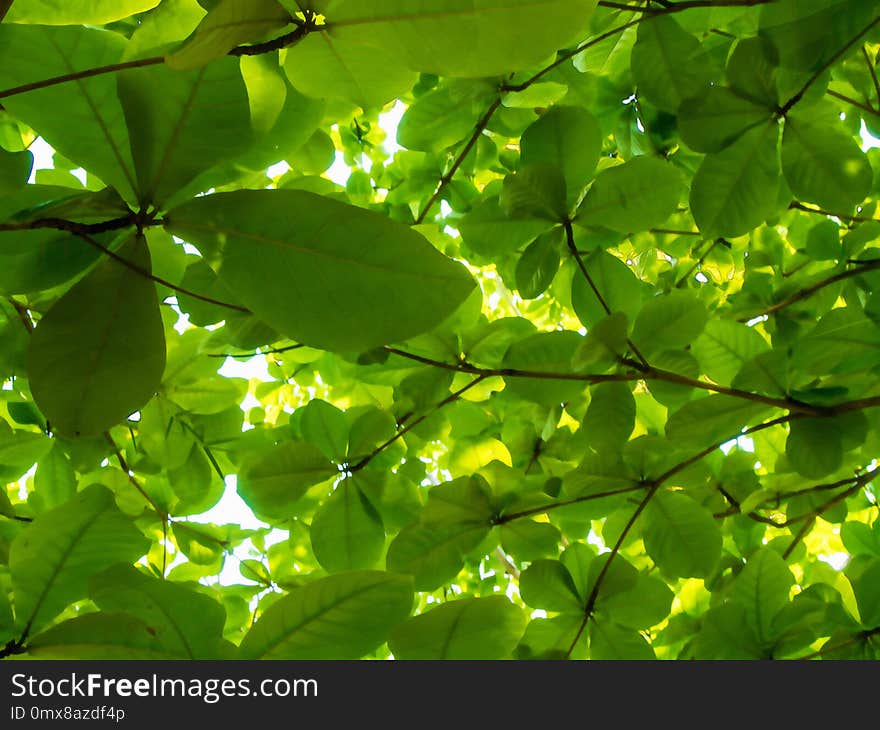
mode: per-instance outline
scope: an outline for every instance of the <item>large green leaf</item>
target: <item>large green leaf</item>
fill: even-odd
[[[694,294],[680,291],[649,299],[641,309],[634,323],[632,338],[643,354],[649,356],[663,349],[674,349],[686,347],[701,333],[707,321],[707,313],[704,306]]]
[[[604,301],[611,313],[621,312],[633,320],[639,311],[644,289],[635,274],[625,263],[615,256],[603,251],[597,251],[582,260],[593,283],[598,291],[598,295],[580,271],[576,272],[572,284],[572,306],[582,323],[589,328],[593,327],[606,317],[608,313],[601,303]]]
[[[131,139],[131,152],[137,174],[138,199],[143,204],[159,205],[210,167],[245,151],[250,144],[252,132],[247,92],[237,60],[225,57],[199,70],[176,72],[164,66],[128,69],[118,75],[118,89]]]
[[[136,184],[128,133],[121,106],[116,94],[116,82],[111,74],[79,79],[74,83],[54,85],[4,99],[3,106],[35,130],[59,152],[115,188],[126,198],[133,197]],[[119,62],[125,45],[125,38],[113,32],[83,27],[55,28],[3,23],[0,27],[0,88],[20,86],[59,76]],[[80,2],[80,6],[93,4]]]
[[[799,199],[817,204],[833,211],[849,212],[870,193],[873,176],[871,165],[854,138],[829,120],[823,120],[821,114],[813,110],[810,116],[793,114],[786,119],[782,145],[782,167],[791,190]]]
[[[411,88],[417,76],[412,70],[400,64],[389,50],[375,45],[361,33],[348,34],[331,31],[309,34],[306,38],[288,49],[285,64],[285,72],[295,88],[308,96],[320,99],[343,99],[366,109],[380,107]]]
[[[707,155],[694,176],[689,198],[694,218],[704,237],[711,238],[719,236],[736,237],[759,225],[776,210],[780,176],[778,152],[778,127],[775,121],[747,130],[734,142],[721,151]]]
[[[130,566],[115,566],[95,576],[90,582],[89,594],[91,598],[103,611],[129,613],[151,628],[151,633],[169,654],[183,659],[204,659],[219,658],[225,615],[223,608],[217,601],[185,585],[149,576]]]
[[[639,94],[665,111],[676,112],[683,100],[707,91],[713,79],[711,58],[696,37],[684,30],[675,19],[669,16],[660,16],[639,24],[637,41],[632,50],[632,68],[634,78],[638,86]]]
[[[602,134],[598,123],[593,115],[585,108],[572,106],[555,106],[544,114],[524,132],[520,143],[522,162],[526,165],[541,163],[550,164],[562,171],[567,190],[569,207],[575,204],[595,169],[602,145]]]
[[[834,472],[840,467],[843,461],[843,449],[840,430],[834,420],[827,419],[801,419],[790,422],[789,433],[785,447],[785,452],[791,464],[799,474],[809,478],[818,479]]]
[[[744,606],[746,621],[760,642],[765,645],[771,642],[776,633],[773,626],[774,620],[789,600],[789,592],[795,580],[779,553],[766,547],[749,557],[745,567],[737,577],[733,587],[732,599]]]
[[[644,516],[643,535],[646,551],[666,574],[676,577],[707,577],[715,568],[721,556],[722,537],[719,528],[710,512],[686,494],[661,490],[654,497],[645,510]]]
[[[629,438],[635,425],[636,405],[629,385],[625,383],[610,382],[596,385],[591,388],[591,400],[584,419],[583,429],[590,445],[596,451],[618,451]]]
[[[240,645],[240,659],[356,659],[374,650],[386,640],[390,632],[410,614],[413,600],[412,582],[409,577],[380,572],[365,571],[345,573],[316,580],[281,598],[270,606],[245,636]]]
[[[767,343],[756,330],[745,325],[730,320],[710,319],[706,324],[702,334],[693,342],[692,351],[698,360],[703,372],[713,380],[723,385],[728,385],[748,361],[769,349]]]
[[[646,230],[661,224],[673,213],[679,202],[683,187],[681,173],[670,164],[654,157],[638,156],[621,165],[604,169],[596,178],[578,211],[578,221],[586,225],[599,226],[626,233]]]
[[[413,70],[447,76],[484,77],[526,68],[539,62],[565,46],[583,30],[596,5],[595,0],[488,0],[475,3],[471,0],[361,0],[355,3],[338,0],[317,3],[283,0],[290,10],[313,7],[325,16],[330,29],[323,34],[343,52],[350,43],[363,42],[365,48],[384,49],[392,66],[405,66]],[[295,46],[290,57],[301,63],[300,46]]]
[[[255,512],[268,518],[282,520],[293,516],[293,508],[310,487],[326,480],[337,473],[336,469],[320,451],[309,443],[286,441],[266,451],[255,454],[242,465],[237,485],[238,493]]]
[[[6,21],[12,23],[27,23],[53,25],[77,25],[81,24],[100,25],[125,18],[133,14],[146,11],[159,4],[159,0],[16,0],[6,16]]]
[[[127,613],[109,613],[101,612],[75,617],[50,628],[28,641],[28,655],[38,659],[101,660],[163,660],[188,658],[170,652],[153,634],[153,628]]]
[[[221,57],[237,45],[261,40],[269,32],[288,24],[291,15],[275,0],[221,0],[204,18],[189,41],[181,48],[166,57],[167,66],[177,70],[187,70],[197,68]]]
[[[356,476],[341,482],[330,497],[324,501],[312,520],[310,529],[311,545],[320,564],[329,572],[372,568],[377,564],[385,546],[385,530],[380,516],[359,487]]]
[[[480,598],[466,598],[445,603],[406,621],[395,629],[389,641],[389,647],[396,658],[406,660],[452,660],[473,659],[486,660],[507,658],[521,637],[526,623],[526,614],[502,595]]]
[[[9,566],[15,598],[16,625],[25,633],[34,633],[71,603],[86,598],[89,578],[114,563],[134,561],[148,549],[149,542],[132,523],[116,507],[112,493],[102,486],[92,485],[64,504],[39,516],[14,539],[9,551]]]
[[[698,96],[685,100],[678,111],[678,124],[682,139],[689,147],[698,152],[718,152],[737,140],[743,133],[768,121],[773,113],[767,108],[741,96],[726,87],[714,86]]]
[[[168,229],[198,245],[223,246],[219,275],[247,306],[271,326],[301,342],[330,350],[356,351],[394,342],[425,332],[443,320],[466,298],[475,284],[463,267],[446,259],[414,231],[377,214],[303,191],[280,190],[272,191],[240,191],[209,196],[192,201],[168,213]]]
[[[722,394],[714,394],[687,403],[671,415],[666,424],[666,435],[677,443],[684,445],[707,445],[713,442],[727,438],[735,438],[738,432],[767,412],[769,407],[761,403]]]
[[[28,369],[31,390],[38,406],[57,432],[75,436],[93,436],[109,428],[146,404],[158,388],[165,365],[165,338],[155,286],[142,272],[149,273],[151,265],[148,249],[143,239],[134,239],[116,253],[120,260],[107,259],[60,298],[41,319],[31,340]]]

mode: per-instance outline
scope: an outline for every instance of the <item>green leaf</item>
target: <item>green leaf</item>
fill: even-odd
[[[287,441],[254,455],[243,464],[238,477],[238,493],[255,512],[271,520],[283,520],[294,516],[294,505],[303,497],[310,487],[326,480],[338,471],[319,450],[310,443]]]
[[[26,634],[34,633],[70,604],[86,597],[89,579],[96,573],[117,562],[133,562],[147,550],[149,543],[127,518],[116,508],[112,493],[100,485],[91,485],[64,504],[40,515],[13,540],[9,553],[9,568],[15,597],[16,625]]]
[[[526,614],[502,595],[481,598],[466,598],[444,603],[406,621],[395,629],[389,641],[389,647],[396,658],[406,660],[488,660],[508,658],[525,629]]]
[[[511,345],[505,354],[502,364],[504,368],[527,371],[533,373],[563,373],[570,370],[572,360],[583,339],[579,334],[569,331],[539,333],[525,337]],[[519,377],[508,377],[506,381],[506,390],[530,401],[549,405],[563,403],[575,398],[584,390],[585,384],[581,382],[562,379]]]
[[[206,659],[219,658],[225,615],[223,608],[217,601],[187,586],[149,576],[130,566],[115,566],[95,576],[90,582],[89,596],[104,612],[124,611],[136,617],[152,629],[152,634],[171,655],[186,659]]]
[[[412,580],[408,577],[380,572],[365,571],[345,573],[313,581],[274,602],[262,615],[241,641],[240,659],[284,659],[289,660],[356,659],[374,650],[386,640],[390,632],[410,614],[413,600]]]
[[[691,292],[676,291],[665,295],[649,299],[641,309],[634,323],[632,338],[643,354],[648,357],[661,350],[686,347],[701,333],[707,322],[707,312],[702,302]]]
[[[595,286],[611,313],[622,313],[632,321],[640,310],[640,305],[643,294],[643,286],[629,267],[617,257],[604,251],[596,251],[583,259],[584,264]],[[581,273],[576,271],[572,284],[572,305],[577,316],[588,329],[593,327],[608,315],[596,293]]]
[[[740,236],[759,225],[776,210],[780,176],[778,153],[778,125],[774,122],[751,128],[721,151],[707,155],[694,176],[691,188],[690,201],[693,216],[704,238]]]
[[[682,101],[708,90],[714,76],[710,57],[697,39],[685,30],[671,16],[658,16],[639,24],[637,40],[632,50],[632,72],[640,95],[661,109],[673,113],[677,111]]]
[[[55,442],[51,450],[38,462],[34,478],[34,487],[38,496],[43,509],[50,509],[66,502],[75,495],[77,483],[76,475],[59,443]]]
[[[811,418],[794,420],[789,425],[789,433],[785,446],[785,452],[791,464],[802,476],[817,479],[837,471],[843,463],[843,449],[840,432],[833,420]]]
[[[607,228],[624,233],[643,231],[664,223],[678,206],[683,188],[683,182],[680,172],[670,164],[656,157],[637,156],[623,164],[608,168],[599,173],[578,210],[577,218],[579,223]]]
[[[717,524],[708,510],[683,493],[660,490],[651,500],[644,512],[643,535],[646,551],[666,575],[677,577],[689,577],[704,578],[711,574],[721,557],[722,536]]]
[[[16,0],[5,19],[9,23],[28,23],[50,25],[100,25],[123,19],[133,14],[147,11],[159,4],[159,0]]]
[[[554,106],[524,131],[520,142],[522,163],[527,166],[542,163],[551,165],[562,171],[568,193],[568,203],[569,207],[577,204],[580,195],[595,170],[602,144],[602,132],[594,116],[586,108],[571,106]]]
[[[113,75],[99,75],[79,80],[76,84],[59,84],[3,99],[3,107],[35,130],[57,151],[117,189],[124,198],[132,198],[136,185],[128,135]],[[6,22],[0,25],[0,87],[7,88],[26,85],[50,78],[119,62],[125,46],[125,40],[116,33],[85,27],[52,28],[41,26],[14,25]],[[67,6],[66,2],[51,2],[52,6]],[[94,3],[76,2],[81,8]],[[60,109],[65,110],[63,115],[56,113]]]
[[[872,629],[880,625],[880,558],[875,557],[865,560],[861,560],[847,567],[847,574],[853,589],[857,603],[861,622],[865,628]]]
[[[30,151],[8,152],[0,147],[0,194],[5,195],[16,191],[24,187],[27,182],[32,170],[34,161],[33,155]]]
[[[762,644],[767,645],[771,643],[778,632],[773,629],[774,620],[782,609],[789,603],[789,593],[794,582],[794,578],[784,560],[775,550],[765,547],[749,557],[745,567],[734,581],[731,599],[744,607],[746,622]]]
[[[567,216],[566,197],[566,184],[561,170],[544,162],[524,167],[505,178],[499,204],[510,218],[525,219],[539,218],[561,223]]]
[[[523,519],[518,519],[506,523],[501,526],[500,533],[501,545],[504,551],[514,556],[518,561],[529,561],[544,557],[556,555],[561,536],[559,529],[549,523]]]
[[[483,82],[452,81],[419,97],[404,113],[397,130],[397,142],[407,148],[431,152],[445,149],[466,138],[484,112],[494,89]]]
[[[654,651],[642,635],[635,630],[623,628],[607,621],[593,620],[590,626],[590,658],[596,660],[650,660],[656,658]]]
[[[547,221],[540,219],[510,219],[500,207],[498,198],[490,198],[483,201],[463,217],[459,225],[462,238],[468,248],[479,255],[492,257],[506,252],[513,251],[528,244],[551,226]]]
[[[349,428],[345,413],[326,401],[319,399],[310,401],[301,411],[300,420],[300,428],[303,438],[318,449],[329,459],[341,462],[345,456],[348,442]]]
[[[189,70],[201,67],[221,57],[238,45],[261,40],[271,31],[283,27],[289,23],[290,15],[276,0],[221,0],[205,17],[185,45],[167,56],[165,61],[169,67],[176,70]]]
[[[156,637],[153,627],[126,613],[109,613],[101,612],[75,617],[52,627],[28,640],[28,655],[38,659],[94,660],[156,660],[185,659],[189,657],[174,654]]]
[[[312,549],[321,566],[331,573],[351,570],[372,568],[377,564],[384,550],[385,542],[385,530],[380,516],[359,487],[356,476],[341,481],[330,497],[322,503],[312,520],[310,531]]]
[[[803,201],[815,203],[832,211],[849,212],[870,194],[873,177],[873,173],[867,157],[853,137],[814,110],[810,116],[793,113],[786,120],[782,144],[782,168],[793,194]]]
[[[569,570],[560,562],[556,560],[543,559],[535,561],[521,574],[519,588],[523,601],[530,606],[557,612],[582,613],[584,609],[583,601],[578,592]]]
[[[480,77],[493,76],[533,66],[564,47],[582,31],[596,6],[595,0],[502,0],[476,4],[469,0],[428,0],[420,4],[416,13],[408,0],[361,0],[356,3],[336,3],[321,9],[331,29],[320,36],[329,36],[341,49],[359,39],[368,39],[370,48],[386,49],[392,66],[403,65],[414,70],[446,76]],[[298,9],[292,0],[284,0],[289,9]]]
[[[135,163],[139,203],[160,205],[211,166],[244,152],[253,140],[247,91],[236,59],[226,58],[215,61],[205,68],[184,72],[177,72],[163,66],[129,69],[118,74],[118,91],[131,138],[131,153]]]
[[[702,371],[715,382],[728,386],[746,363],[769,349],[765,340],[755,329],[730,320],[710,319],[706,324],[702,334],[693,342],[692,351],[698,360]]]
[[[489,488],[481,477],[464,477],[432,488],[421,516],[420,522],[406,527],[400,531],[389,547],[386,562],[389,570],[413,575],[417,590],[432,590],[455,577],[462,567],[466,556],[489,535],[494,514]]]
[[[361,32],[354,34],[330,30],[318,33],[312,33],[288,49],[284,68],[287,76],[297,90],[308,96],[319,99],[340,99],[356,104],[365,110],[380,107],[412,87],[417,77],[413,71],[399,63],[387,49],[375,44]]]
[[[688,402],[669,417],[666,426],[666,434],[668,438],[681,445],[695,445],[707,444],[728,438],[735,438],[743,428],[757,420],[769,410],[768,405],[722,394],[712,394],[704,398]]]
[[[540,236],[527,247],[517,264],[515,275],[518,290],[521,296],[526,299],[533,299],[539,297],[550,285],[555,277],[560,265],[561,259],[560,253],[564,233],[562,229],[558,227]]]
[[[634,629],[646,629],[661,623],[670,613],[674,597],[672,590],[661,580],[649,575],[639,574],[635,584],[630,588],[604,598],[596,607],[617,624]]]
[[[768,658],[750,628],[745,616],[746,611],[740,604],[729,602],[712,608],[707,612],[695,641],[695,655],[697,659],[739,660]]]
[[[475,285],[463,266],[451,262],[414,231],[383,216],[307,192],[294,190],[241,191],[198,198],[168,213],[168,229],[198,245],[224,244],[219,276],[247,306],[272,327],[305,344],[333,350],[360,351],[421,334],[439,323],[463,302]],[[280,206],[285,212],[284,217],[275,215]],[[335,303],[331,309],[324,305],[329,299]]]
[[[591,388],[591,400],[584,419],[583,430],[591,447],[598,452],[609,451],[618,452],[629,438],[635,425],[636,405],[629,385],[621,382],[610,382],[597,384]]]
[[[693,150],[699,152],[718,152],[734,142],[749,129],[761,126],[771,118],[771,111],[725,87],[716,86],[709,89],[701,95],[685,100],[678,111],[678,123],[682,140]]]
[[[779,92],[777,86],[777,66],[776,51],[766,38],[754,37],[740,40],[729,58],[726,71],[731,87],[736,94],[751,100],[768,110],[775,110],[780,103]]]
[[[117,259],[107,259],[76,284],[54,304],[38,323],[30,344],[28,371],[31,389],[37,405],[58,433],[76,436],[94,436],[116,424],[147,403],[159,385],[165,365],[165,340],[155,285],[140,272],[149,272],[151,267],[148,249],[142,239],[135,239],[117,251]]]

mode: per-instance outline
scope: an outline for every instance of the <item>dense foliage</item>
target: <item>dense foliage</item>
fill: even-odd
[[[45,658],[877,658],[880,653],[880,523],[874,474],[880,445],[880,159],[862,141],[880,129],[880,6],[864,0],[158,0],[2,0],[0,6],[0,472],[0,643],[3,655]],[[31,144],[40,137],[54,150],[54,167],[32,172]],[[243,511],[218,525],[211,508],[238,493]],[[231,361],[267,367],[261,378],[228,377]],[[327,174],[344,162],[344,186]]]

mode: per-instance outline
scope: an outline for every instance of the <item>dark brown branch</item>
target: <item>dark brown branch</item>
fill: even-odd
[[[292,31],[286,34],[271,40],[251,45],[239,46],[229,51],[228,55],[233,56],[253,56],[271,52],[291,46],[303,38],[310,32],[315,31],[315,26],[309,23],[302,23]]]
[[[495,112],[501,104],[501,98],[497,97],[492,103],[477,123],[470,137],[455,159],[446,173],[442,176],[436,189],[419,213],[415,221],[417,225],[424,221],[428,213],[447,187],[471,150],[485,130]]]
[[[518,519],[546,513],[551,510],[595,500],[646,489],[646,485],[641,483],[625,487],[576,497],[501,515],[492,524],[497,525],[502,525]]]
[[[857,216],[829,211],[818,207],[809,207],[798,201],[793,201],[788,208],[810,213],[832,217],[852,223],[857,223],[877,221],[880,219],[862,216]]]
[[[261,355],[278,354],[303,348],[307,346],[300,344],[295,344],[278,348],[270,348],[262,351],[256,350],[251,352],[238,354],[230,353],[210,353],[206,356],[213,358],[218,358],[249,359]]]
[[[164,63],[164,57],[158,56],[109,65],[61,75],[0,91],[0,99],[6,98],[36,90],[60,84],[109,73],[112,73],[127,69],[156,65]]]
[[[155,56],[146,58],[93,68],[61,75],[0,91],[0,99],[68,82],[129,69],[164,64],[165,56]],[[310,23],[303,23],[291,32],[280,37],[259,44],[239,46],[230,50],[227,54],[233,57],[255,55],[271,52],[288,47],[300,40],[318,27]]]
[[[833,54],[821,67],[814,72],[797,92],[787,101],[782,105],[778,111],[778,116],[783,117],[787,115],[791,110],[803,97],[816,80],[846,54],[849,50],[875,27],[880,21],[880,15],[870,23]]]
[[[822,279],[815,283],[798,291],[786,298],[754,314],[739,319],[740,322],[746,322],[755,317],[770,315],[799,302],[804,301],[823,289],[838,282],[861,275],[866,272],[880,268],[880,259],[862,262],[858,266]]]
[[[98,234],[115,230],[120,230],[135,224],[137,219],[134,213],[112,219],[98,223],[86,224],[59,218],[47,218],[19,223],[0,223],[0,232],[45,229],[54,229],[75,234]]]
[[[392,436],[355,464],[348,469],[349,473],[353,474],[365,468],[370,462],[387,448],[414,428],[445,406],[457,400],[466,392],[486,379],[486,375],[480,375],[468,384],[452,393],[447,397],[433,406],[421,416],[411,421]]]
[[[880,111],[877,110],[865,103],[860,102],[848,96],[830,89],[825,92],[829,95],[874,115],[880,115]]]

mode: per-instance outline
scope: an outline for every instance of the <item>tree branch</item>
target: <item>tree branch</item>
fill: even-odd
[[[415,221],[417,225],[423,223],[430,210],[440,197],[452,179],[479,138],[485,130],[495,112],[501,104],[501,99],[499,95],[492,103],[477,123],[471,136],[456,157],[449,169],[441,178],[437,188],[419,213]]]
[[[858,266],[822,279],[811,285],[801,289],[793,294],[755,314],[738,319],[742,322],[747,322],[755,317],[768,316],[799,302],[804,301],[823,289],[838,282],[861,275],[866,272],[880,268],[880,259],[865,261]]]
[[[486,379],[486,375],[480,375],[463,387],[457,390],[431,408],[421,416],[411,421],[404,427],[397,431],[394,435],[378,446],[369,454],[348,469],[349,474],[353,474],[365,468],[370,462],[387,448],[414,428],[445,406],[457,400],[466,392]]]
[[[835,64],[842,57],[863,37],[869,33],[880,21],[880,16],[878,16],[830,57],[820,68],[815,71],[798,91],[786,102],[780,107],[777,113],[779,117],[785,117],[791,110],[803,97],[806,92],[821,75]]]

